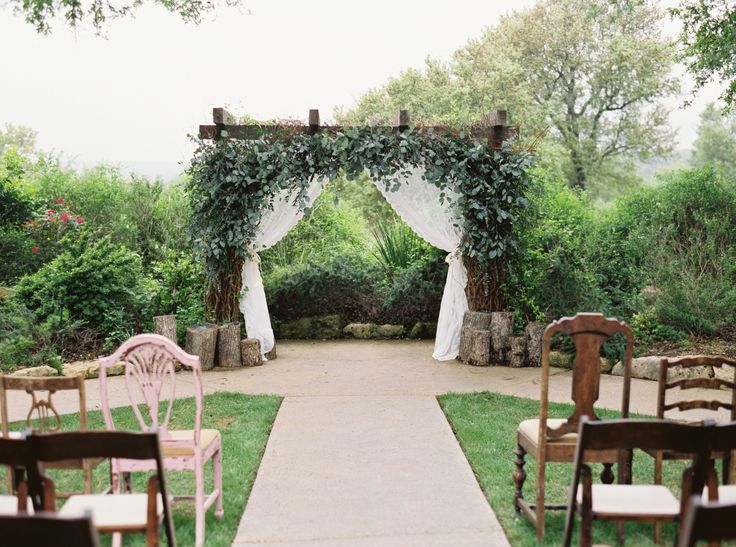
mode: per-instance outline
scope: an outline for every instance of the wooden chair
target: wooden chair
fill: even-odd
[[[168,544],[175,547],[175,540],[158,437],[157,433],[100,432],[69,432],[50,434],[32,434],[27,437],[29,461],[27,465],[30,497],[36,510],[54,510],[56,506],[53,482],[43,475],[43,463],[72,459],[97,457],[152,461],[155,474],[149,478],[146,494],[120,493],[107,494],[75,495],[69,497],[58,512],[61,517],[80,518],[91,512],[93,525],[100,533],[124,533],[137,532],[146,534],[146,543],[149,547],[159,545],[159,522],[163,521]]]
[[[205,515],[208,508],[215,502],[215,516],[219,519],[223,514],[222,487],[221,438],[219,431],[212,429],[202,429],[203,393],[199,357],[188,354],[164,336],[149,334],[142,334],[133,337],[122,344],[115,354],[100,360],[100,393],[104,418],[109,430],[115,429],[110,409],[106,370],[121,361],[125,362],[125,382],[132,409],[142,430],[148,431],[155,427],[159,432],[165,469],[177,471],[193,471],[195,475],[195,496],[178,496],[174,498],[195,498],[195,543],[198,547],[204,544],[205,534]],[[176,393],[175,361],[191,369],[193,375],[196,410],[192,429],[184,430],[169,429],[169,421]],[[112,462],[113,488],[120,488],[121,474],[151,470],[150,462],[131,462],[119,460]],[[211,457],[213,464],[213,492],[206,494],[204,488],[204,466]],[[142,400],[146,407],[148,416],[144,418],[137,405]],[[166,381],[170,384],[168,395],[164,393]]]
[[[659,420],[625,420],[589,421],[585,417],[580,423],[566,522],[564,541],[565,547],[571,546],[575,512],[581,516],[580,547],[590,547],[592,543],[592,524],[594,520],[613,520],[619,522],[630,520],[655,522],[676,521],[682,513],[691,493],[701,492],[709,474],[710,464],[710,447],[712,443],[714,426],[691,425]],[[658,450],[675,450],[679,452],[692,454],[694,463],[683,475],[682,493],[679,501],[667,487],[660,485],[632,485],[625,466],[619,466],[619,484],[592,484],[592,474],[589,466],[585,464],[587,451],[620,451],[622,461],[635,449]],[[623,527],[619,527],[619,542],[623,542]]]
[[[548,325],[544,332],[541,363],[541,377],[540,418],[522,421],[517,430],[517,444],[514,477],[515,486],[515,509],[529,518],[536,527],[537,539],[541,543],[544,537],[544,509],[565,510],[566,504],[545,504],[545,470],[547,462],[572,462],[575,455],[578,425],[582,416],[588,416],[594,420],[598,419],[594,406],[599,396],[600,368],[600,350],[604,341],[617,333],[622,333],[626,339],[621,410],[621,418],[628,418],[633,346],[633,334],[626,324],[597,313],[579,313],[571,318],[563,318]],[[575,404],[574,412],[566,419],[548,419],[548,409],[550,365],[549,358],[552,337],[559,333],[570,336],[576,348],[576,357],[573,365],[572,400]],[[528,503],[523,496],[523,487],[526,477],[524,466],[527,453],[538,461],[536,503]],[[611,468],[618,456],[617,451],[587,453],[588,461],[604,463],[602,481],[608,483],[613,482],[614,477]]]
[[[58,391],[76,390],[78,394],[80,422],[80,430],[84,432],[87,428],[87,415],[84,379],[80,376],[60,377],[48,377],[38,378],[5,376],[0,373],[0,418],[3,437],[18,437],[21,433],[9,430],[9,418],[7,397],[8,391],[25,391],[30,397],[30,406],[25,419],[25,427],[35,426],[36,431],[46,433],[59,431],[62,427],[62,417],[54,405],[53,396]],[[83,470],[84,478],[84,494],[92,493],[92,472],[103,460],[95,457],[95,459],[73,460],[51,463],[47,464],[47,469],[78,469]],[[8,488],[12,489],[12,474],[8,473]],[[57,493],[59,497],[69,497],[73,493]]]
[[[0,465],[5,465],[12,472],[19,468],[24,468],[28,461],[27,444],[24,438],[16,439],[0,438]],[[27,498],[27,482],[23,481],[19,481],[17,489],[14,493],[13,489],[8,490],[8,495],[0,495],[0,515],[6,516],[10,516],[27,513],[33,513],[33,506],[28,507]]]
[[[730,412],[730,421],[736,421],[736,359],[727,357],[698,355],[675,358],[663,358],[660,362],[658,385],[657,419],[665,419],[667,411],[675,409],[682,411],[687,411],[699,409],[704,410],[717,411],[722,407]],[[718,368],[731,367],[731,381],[719,378],[690,378],[668,381],[668,373],[675,365],[687,369],[703,366],[710,366]],[[695,388],[719,389],[724,386],[731,391],[731,402],[726,402],[715,400],[687,400],[680,398],[676,401],[668,402],[668,392],[676,390],[682,391]],[[654,484],[661,484],[663,461],[668,460],[690,459],[690,455],[670,451],[652,451],[651,455],[655,458],[654,467]],[[731,475],[731,451],[726,451],[713,454],[713,458],[722,459],[724,483],[728,483]],[[655,525],[655,540],[658,544],[661,540],[661,525]],[[736,492],[734,494],[736,502]]]
[[[73,518],[63,517],[53,513],[40,513],[32,516],[28,515],[12,516],[0,515],[0,536],[3,540],[3,545],[49,546],[53,545],[83,547],[99,547],[99,538],[94,528],[90,517]]]
[[[717,542],[736,539],[736,503],[707,502],[697,495],[693,495],[690,499],[682,521],[679,536],[678,547],[694,547],[698,541]]]

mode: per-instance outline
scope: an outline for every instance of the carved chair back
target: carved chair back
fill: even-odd
[[[99,547],[99,539],[90,517],[75,518],[61,517],[53,513],[40,513],[32,516],[26,515],[0,515],[0,536],[6,545],[73,545],[77,547]]]
[[[676,409],[680,411],[686,411],[696,409],[701,409],[717,411],[721,408],[730,411],[730,421],[736,421],[736,359],[723,356],[715,356],[700,355],[677,358],[662,358],[660,364],[658,389],[657,418],[664,419],[666,411]],[[731,391],[731,402],[726,402],[719,400],[687,400],[681,399],[668,403],[667,398],[668,391],[677,389],[684,390],[695,388],[718,389],[724,387]],[[730,379],[716,377],[710,378],[686,378],[668,381],[668,373],[675,365],[687,369],[703,366],[710,366],[722,369],[730,368]]]
[[[600,374],[600,353],[603,342],[618,333],[623,334],[626,339],[621,411],[621,418],[628,418],[633,348],[633,335],[631,329],[624,323],[612,318],[606,318],[600,313],[578,313],[572,318],[566,317],[553,322],[547,326],[543,334],[542,359],[540,434],[539,444],[543,451],[547,437],[554,438],[576,431],[581,418],[586,415],[592,420],[599,420],[594,407],[599,396]],[[547,427],[550,365],[549,359],[552,339],[556,334],[568,335],[573,341],[576,351],[572,372],[572,400],[575,405],[574,411],[559,428],[551,429]]]
[[[132,337],[121,345],[115,353],[100,360],[100,394],[104,418],[108,429],[115,429],[110,407],[108,377],[108,370],[122,361],[124,365],[125,386],[132,409],[142,431],[158,431],[162,442],[169,440],[169,423],[176,394],[176,381],[175,366],[177,362],[191,370],[193,374],[195,403],[194,444],[199,445],[203,408],[203,392],[199,357],[185,352],[169,339],[155,334],[141,334]],[[141,412],[139,405],[145,406],[146,416]]]

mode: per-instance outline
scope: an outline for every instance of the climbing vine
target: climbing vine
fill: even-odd
[[[527,151],[516,149],[508,141],[499,149],[493,149],[486,139],[474,137],[466,132],[430,134],[412,129],[396,131],[366,127],[353,127],[340,130],[324,129],[313,135],[283,129],[252,140],[227,139],[214,142],[200,141],[189,168],[188,192],[193,208],[193,230],[195,241],[205,254],[207,278],[206,305],[216,321],[237,320],[241,265],[248,257],[247,246],[254,241],[262,213],[273,207],[274,196],[289,190],[295,203],[305,206],[307,188],[314,177],[331,181],[342,169],[348,178],[355,178],[366,169],[372,179],[385,185],[389,191],[401,184],[401,178],[416,167],[424,166],[426,180],[441,189],[441,200],[457,196],[452,204],[465,235],[461,249],[470,273],[468,292],[471,308],[484,310],[503,309],[506,305],[503,289],[509,261],[513,260],[518,244],[513,224],[527,206],[526,194],[529,187],[527,172],[534,159]]]

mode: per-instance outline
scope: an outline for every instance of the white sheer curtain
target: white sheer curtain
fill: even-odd
[[[402,177],[400,186],[387,191],[383,183],[376,182],[377,187],[389,203],[404,221],[421,237],[433,245],[448,252],[447,260],[449,267],[440,309],[433,357],[438,360],[449,360],[458,357],[463,317],[468,308],[466,293],[467,273],[459,249],[462,237],[462,233],[451,207],[451,202],[458,196],[444,191],[451,200],[440,203],[440,189],[423,179],[423,169],[414,169],[408,176]]]
[[[238,308],[244,316],[246,330],[249,337],[260,340],[261,351],[264,355],[273,349],[275,342],[260,269],[260,259],[257,253],[273,246],[280,240],[297,224],[304,214],[304,209],[293,202],[292,192],[283,191],[274,198],[273,210],[264,210],[259,225],[259,229],[255,240],[249,249],[252,260],[245,260],[242,271],[242,284],[243,290]],[[322,181],[316,179],[311,182],[307,192],[305,207],[310,207],[321,191],[323,186]]]

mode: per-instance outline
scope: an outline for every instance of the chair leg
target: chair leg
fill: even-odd
[[[613,463],[603,463],[603,469],[600,476],[601,482],[604,484],[613,484],[615,477],[612,470]]]
[[[545,527],[544,515],[545,511],[545,474],[546,460],[543,454],[538,458],[537,488],[535,514],[536,518],[536,528],[537,542],[542,543],[544,539]]]
[[[591,490],[592,479],[591,468],[584,464],[581,468],[581,484],[583,493],[582,502],[579,507],[581,523],[580,532],[580,547],[591,547],[592,543],[592,501],[588,494]]]
[[[218,491],[218,495],[216,499],[215,516],[216,518],[220,518],[224,515],[223,502],[223,493],[222,470],[222,452],[220,447],[213,456],[213,484]]]
[[[196,482],[195,489],[195,546],[200,547],[204,545],[205,535],[205,509],[204,505],[205,495],[204,488],[203,465],[200,459],[195,466],[195,478]]]
[[[663,457],[662,452],[656,452],[654,460],[654,485],[660,485],[662,481]],[[659,520],[654,523],[654,541],[657,545],[662,543],[662,524]]]
[[[524,469],[526,452],[522,446],[517,444],[517,447],[515,453],[516,457],[515,462],[515,470],[513,473],[513,478],[515,485],[515,490],[514,503],[516,512],[520,514],[521,508],[519,501],[523,499],[523,486],[527,476]]]

